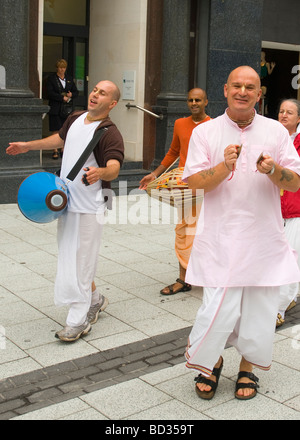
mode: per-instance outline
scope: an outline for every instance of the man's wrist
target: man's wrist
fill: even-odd
[[[232,171],[227,165],[225,159],[224,162],[223,162],[225,166],[228,171]]]
[[[275,164],[274,164],[271,170],[265,174],[271,175],[270,176],[274,174],[275,170]]]

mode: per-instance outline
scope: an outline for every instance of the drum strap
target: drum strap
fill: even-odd
[[[67,179],[73,181],[82,168],[88,158],[94,149],[97,144],[100,140],[102,136],[108,129],[107,127],[103,127],[97,130],[96,130],[94,135],[92,139],[77,161],[72,169],[69,173],[67,177]]]

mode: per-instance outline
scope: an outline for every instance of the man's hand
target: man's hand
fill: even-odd
[[[9,155],[16,155],[26,153],[30,150],[29,149],[27,145],[27,142],[12,142],[14,143],[9,143],[9,147],[6,149],[6,153]]]
[[[15,142],[9,143],[9,147],[6,149],[6,153],[10,155],[16,155],[24,153],[35,150],[50,150],[62,148],[64,147],[64,141],[60,137],[58,133],[54,134],[45,138],[26,142]]]
[[[120,168],[120,161],[112,159],[107,162],[106,167],[100,168],[94,167],[90,167],[84,168],[85,173],[82,177],[82,181],[86,186],[91,185],[95,183],[99,180],[111,181],[117,178],[119,174]]]
[[[265,174],[266,174],[270,173],[275,165],[275,163],[272,157],[268,155],[263,155],[259,161],[257,163],[257,169],[260,173]]]
[[[142,190],[146,189],[149,183],[156,179],[153,173],[151,173],[145,176],[141,179],[139,189]]]
[[[100,178],[100,168],[92,167],[83,168],[85,172],[82,177],[82,182],[87,186],[91,185],[97,182]]]
[[[237,159],[239,154],[238,152],[240,148],[240,145],[232,144],[228,146],[227,146],[224,151],[224,162],[228,170],[233,171],[235,170],[236,164]]]

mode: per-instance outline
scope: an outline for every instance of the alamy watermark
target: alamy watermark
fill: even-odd
[[[291,73],[295,74],[297,75],[293,77],[291,84],[293,89],[298,90],[300,87],[300,82],[299,84],[300,76],[300,65],[296,65],[292,67]]]
[[[6,334],[5,329],[4,327],[0,325],[0,350],[5,350],[6,348]]]
[[[199,216],[200,210],[203,209],[202,203],[204,194],[204,190],[197,190],[193,192],[189,190],[182,193],[181,190],[173,190],[163,189],[159,192],[151,191],[151,197],[144,191],[136,189],[127,192],[127,181],[119,181],[119,197],[114,197],[115,193],[111,190],[103,189],[103,195],[111,200],[112,208],[105,216],[101,210],[97,214],[97,219],[99,223],[113,225],[157,225],[161,224],[166,225],[170,225],[177,224],[184,220],[187,226],[191,226],[191,231],[187,230],[187,234],[195,235],[193,228]]]

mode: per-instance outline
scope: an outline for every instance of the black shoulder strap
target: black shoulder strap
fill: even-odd
[[[73,181],[77,175],[92,152],[102,136],[108,129],[106,126],[95,131],[94,135],[92,139],[72,169],[69,173],[67,177],[67,179]]]
[[[55,75],[55,77],[60,93],[63,93],[65,91],[57,75]]]

